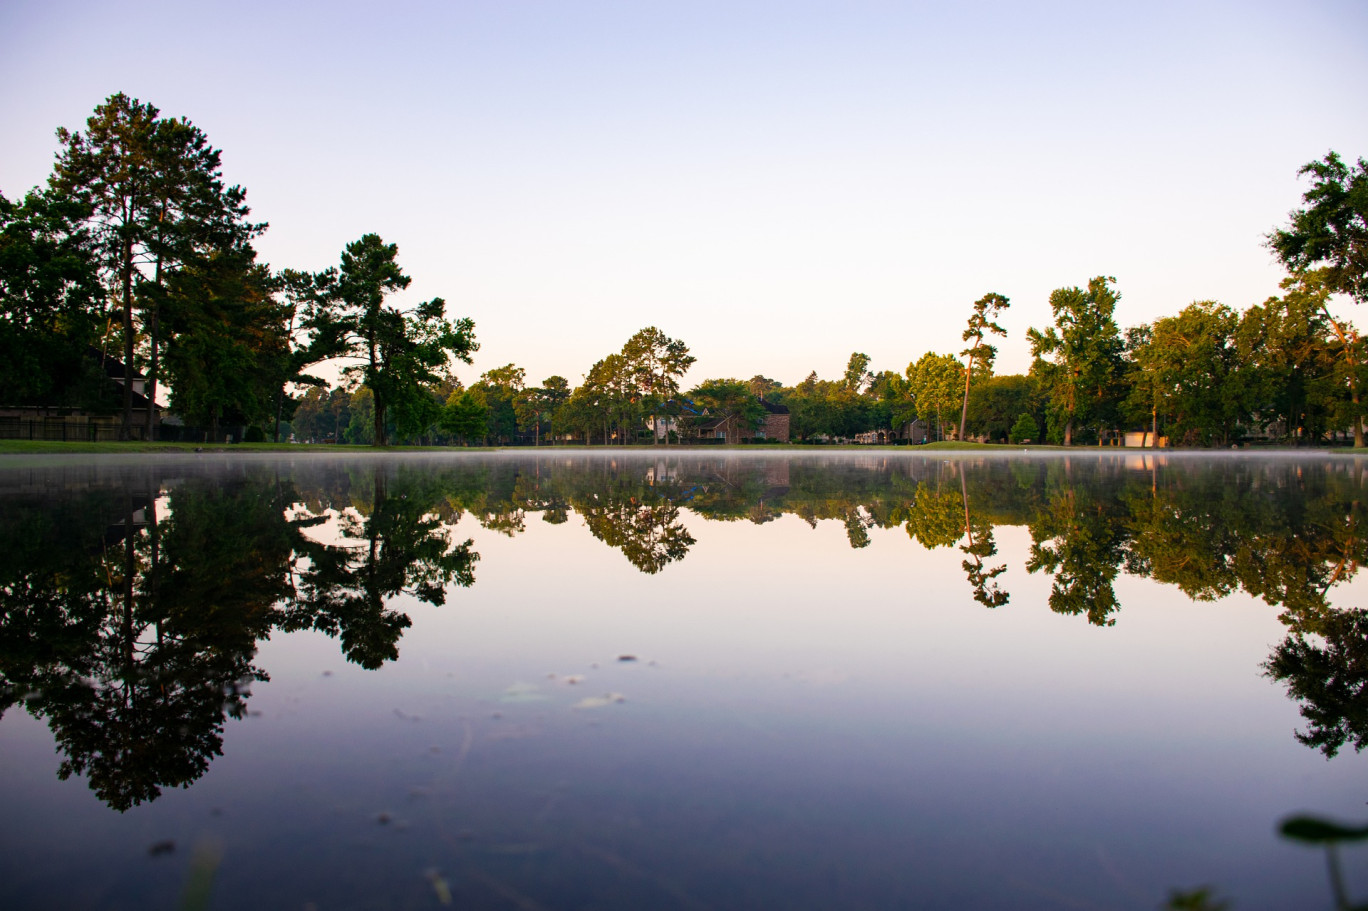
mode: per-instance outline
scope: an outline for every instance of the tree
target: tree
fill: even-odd
[[[1009,439],[1012,444],[1034,442],[1038,437],[1038,426],[1031,413],[1023,412],[1019,416],[1016,422],[1011,428]]]
[[[287,348],[274,366],[277,374],[275,394],[276,402],[273,436],[275,442],[279,442],[281,421],[288,401],[287,387],[292,385],[316,388],[326,385],[325,381],[304,372],[310,366],[345,355],[348,351],[347,328],[336,307],[337,300],[327,292],[336,278],[336,270],[330,269],[316,275],[287,268],[277,276],[277,283],[286,300],[281,312],[284,321],[283,334]]]
[[[1368,162],[1359,157],[1356,167],[1347,166],[1337,153],[1331,151],[1321,160],[1308,163],[1298,171],[1298,176],[1312,174],[1312,186],[1302,195],[1306,208],[1291,211],[1288,229],[1274,231],[1267,236],[1267,244],[1290,271],[1301,272],[1320,265],[1325,266],[1325,283],[1332,292],[1346,294],[1359,303],[1368,302]]]
[[[169,280],[161,307],[166,331],[177,339],[168,349],[165,366],[171,385],[171,406],[192,423],[208,427],[210,438],[217,441],[221,422],[262,423],[271,414],[276,366],[287,353],[279,304],[273,299],[274,281],[267,268],[255,262],[255,252],[246,245],[187,263]]]
[[[630,364],[623,354],[611,354],[592,365],[583,385],[586,397],[583,403],[588,408],[587,412],[603,421],[605,446],[609,441],[611,425],[617,425],[621,444],[625,445],[628,441],[627,427],[634,426],[640,410],[640,396]]]
[[[518,428],[517,403],[525,388],[525,369],[509,364],[486,371],[471,390],[486,410],[487,429],[486,434],[498,443],[512,440]]]
[[[17,204],[0,196],[0,387],[8,405],[97,405],[103,377],[86,355],[89,347],[97,343],[103,303],[94,250],[82,222],[83,206],[52,192],[33,191]]]
[[[1115,278],[1101,276],[1091,279],[1086,290],[1077,287],[1056,289],[1049,297],[1055,323],[1043,333],[1031,327],[1027,333],[1035,360],[1032,371],[1048,392],[1048,413],[1052,427],[1052,439],[1058,433],[1066,447],[1072,445],[1075,427],[1081,422],[1102,422],[1110,417],[1109,410],[1115,397],[1115,381],[1119,372],[1122,344],[1113,315],[1118,296],[1111,287]]]
[[[710,417],[724,421],[728,442],[738,442],[741,438],[752,435],[767,413],[757,397],[751,391],[747,382],[729,378],[706,380],[689,392],[689,398],[696,404],[705,409]]]
[[[515,398],[514,407],[519,426],[525,430],[529,426],[535,430],[535,445],[539,445],[542,426],[551,422],[555,413],[568,399],[570,395],[568,383],[564,377],[556,375],[546,379],[541,387],[532,387],[521,391]]]
[[[468,446],[471,440],[484,437],[487,431],[488,409],[471,390],[460,390],[450,394],[438,422],[443,430],[459,438]]]
[[[852,394],[859,394],[871,378],[868,368],[871,360],[868,355],[860,352],[854,352],[850,355],[843,379],[844,388]]]
[[[953,356],[927,352],[917,362],[909,364],[906,372],[909,390],[915,403],[918,415],[929,424],[934,415],[939,437],[943,438],[943,415],[952,408],[958,396],[963,367]]]
[[[1269,414],[1284,421],[1288,435],[1301,428],[1299,441],[1309,435],[1317,438],[1332,413],[1353,428],[1356,448],[1363,445],[1361,390],[1364,384],[1364,341],[1351,323],[1334,318],[1328,307],[1331,290],[1326,286],[1324,270],[1313,270],[1286,277],[1281,284],[1285,294],[1248,309],[1241,320],[1238,337],[1242,363],[1248,367],[1255,396]],[[1347,389],[1349,403],[1342,402]]]
[[[1029,414],[1034,422],[1041,410],[1038,385],[1033,377],[1018,374],[983,377],[971,387],[968,409],[967,433],[993,440],[1002,440],[1008,437],[1014,424],[1023,412]],[[1030,439],[1039,440],[1038,432],[1031,432]]]
[[[682,340],[672,339],[655,327],[647,327],[634,334],[623,346],[621,354],[625,358],[634,383],[647,404],[652,416],[654,443],[659,444],[659,419],[663,409],[669,408],[668,403],[679,395],[679,380],[696,360]]]
[[[408,287],[412,279],[397,266],[397,244],[385,244],[377,234],[367,234],[344,249],[335,289],[344,309],[353,340],[352,353],[365,359],[362,365],[348,369],[374,393],[374,444],[386,446],[388,409],[392,406],[409,407],[423,392],[423,387],[439,380],[453,356],[467,364],[478,346],[474,339],[474,323],[466,317],[453,322],[445,318],[445,302],[439,297],[407,309],[385,305],[385,296]]]
[[[964,341],[972,341],[971,346],[960,353],[966,357],[964,393],[958,438],[964,441],[968,411],[970,384],[975,364],[979,364],[985,373],[990,371],[996,354],[995,346],[984,343],[985,334],[990,333],[1006,337],[1006,330],[993,321],[999,313],[1010,306],[1008,298],[996,293],[989,293],[975,302],[967,327],[962,336]]]
[[[189,259],[207,257],[213,250],[244,245],[267,226],[246,223],[245,190],[222,184],[219,152],[208,145],[204,134],[185,119],[160,119],[158,109],[118,92],[96,108],[84,132],[56,131],[62,147],[49,183],[54,191],[78,201],[85,208],[87,225],[96,248],[107,295],[118,301],[122,317],[123,361],[132,370],[136,346],[135,290],[143,300],[142,328],[148,339],[148,400],[155,400],[160,342],[160,307],[164,283],[170,271]],[[132,383],[124,383],[121,439],[132,436]]]
[[[1235,338],[1239,319],[1231,309],[1210,300],[1189,305],[1176,316],[1159,319],[1142,333],[1131,333],[1132,348],[1130,352],[1138,375],[1131,402],[1149,405],[1153,432],[1157,434],[1157,417],[1163,415],[1172,435],[1190,444],[1210,444],[1215,441],[1226,442],[1245,410]]]

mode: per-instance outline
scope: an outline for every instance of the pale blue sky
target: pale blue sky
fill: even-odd
[[[224,4],[10,2],[0,7],[0,190],[13,198],[46,178],[56,148],[55,127],[79,127],[103,97],[120,90],[197,123],[222,152],[226,178],[247,188],[255,216],[272,224],[258,247],[274,268],[333,266],[344,244],[371,230],[398,244],[414,299],[444,296],[451,314],[473,317],[482,348],[462,378],[514,360],[534,382],[558,372],[577,384],[591,364],[648,323],[688,342],[699,361],[687,379],[760,373],[794,384],[810,371],[834,378],[854,349],[871,354],[874,368],[899,370],[928,350],[955,352],[973,300],[992,290],[1012,298],[998,371],[1027,369],[1026,327],[1049,323],[1048,292],[1104,273],[1117,276],[1123,327],[1174,313],[1195,299],[1216,299],[1240,310],[1276,292],[1280,274],[1261,240],[1301,200],[1296,168],[1333,148],[1349,159],[1368,155],[1368,3],[1331,3],[681,3]]]

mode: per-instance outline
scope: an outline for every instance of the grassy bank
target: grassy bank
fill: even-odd
[[[0,454],[122,454],[253,453],[289,453],[293,455],[335,453],[413,452],[431,454],[440,453],[501,451],[495,447],[433,447],[399,446],[380,448],[354,445],[261,443],[215,444],[159,442],[83,442],[0,440]],[[502,451],[534,452],[555,450],[565,452],[604,451],[636,451],[701,453],[725,451],[808,453],[846,450],[867,452],[872,450],[910,452],[957,450],[1006,451],[1057,449],[1053,446],[1009,446],[968,442],[945,441],[916,446],[866,445],[794,445],[680,446],[654,446],[650,444],[623,446],[510,447]],[[1081,451],[1094,447],[1077,447]]]

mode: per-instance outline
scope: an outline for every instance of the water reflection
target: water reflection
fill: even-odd
[[[485,529],[514,538],[525,532],[530,515],[559,526],[578,516],[589,533],[647,575],[665,572],[698,545],[687,519],[765,524],[785,515],[842,523],[850,548],[866,548],[875,529],[900,529],[923,549],[958,548],[969,596],[988,609],[1011,604],[993,531],[1000,525],[1025,526],[1032,542],[1024,569],[1050,577],[1049,610],[1105,627],[1116,624],[1122,610],[1114,585],[1121,571],[1176,587],[1194,600],[1211,601],[1241,590],[1279,608],[1288,632],[1263,667],[1297,701],[1308,728],[1297,739],[1327,755],[1368,744],[1368,613],[1332,603],[1335,588],[1353,577],[1364,559],[1362,471],[1357,460],[1333,460],[1324,466],[1272,459],[1047,458],[721,458],[687,455],[633,458],[526,457],[432,461],[304,461],[213,467],[181,464],[5,476],[0,527],[0,714],[17,704],[49,723],[62,754],[59,776],[83,775],[103,801],[120,811],[197,780],[221,752],[225,720],[246,715],[251,683],[269,678],[254,662],[258,643],[275,631],[316,630],[336,639],[347,660],[372,670],[396,659],[409,619],[399,595],[441,606],[454,588],[471,586],[478,555],[453,529],[467,515]]]
[[[62,755],[58,776],[83,775],[100,798],[118,811],[157,798],[165,787],[188,787],[221,752],[224,721],[245,716],[252,682],[270,679],[253,661],[258,644],[275,630],[316,629],[338,638],[347,659],[370,669],[398,656],[397,641],[411,621],[388,602],[402,591],[434,605],[443,603],[448,585],[470,585],[476,556],[468,542],[453,547],[443,517],[431,511],[441,487],[423,473],[372,468],[361,476],[323,477],[302,493],[286,478],[268,472],[168,480],[151,471],[39,495],[32,489],[6,498],[0,542],[0,714],[17,703],[48,722]],[[335,541],[322,544],[304,531],[336,519]]]

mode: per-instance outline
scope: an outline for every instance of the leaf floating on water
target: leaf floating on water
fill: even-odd
[[[619,655],[617,660],[620,662],[634,662],[638,660],[635,655],[627,654],[622,654],[624,655]]]
[[[439,903],[443,905],[450,905],[452,902],[452,894],[448,883],[436,868],[430,868],[425,871],[425,876],[431,884],[437,896]]]
[[[182,894],[181,911],[205,911],[209,906],[212,893],[214,878],[222,860],[223,848],[216,842],[209,841],[198,845],[192,858],[189,877]]]
[[[572,708],[579,709],[590,709],[597,708],[617,703],[625,702],[625,696],[619,693],[607,693],[602,696],[586,698],[575,704]]]
[[[584,675],[568,675],[563,678],[563,682],[569,685],[577,685],[585,680]]]
[[[175,841],[168,839],[156,842],[149,847],[148,852],[149,856],[156,857],[161,855],[174,853],[175,849]]]
[[[1368,838],[1368,826],[1358,827],[1340,825],[1332,821],[1310,816],[1296,816],[1285,820],[1280,827],[1280,832],[1285,838],[1310,843],[1330,843],[1342,841],[1358,841]]]
[[[500,701],[513,703],[537,701],[546,699],[537,686],[533,684],[518,682],[507,688],[500,697]]]

